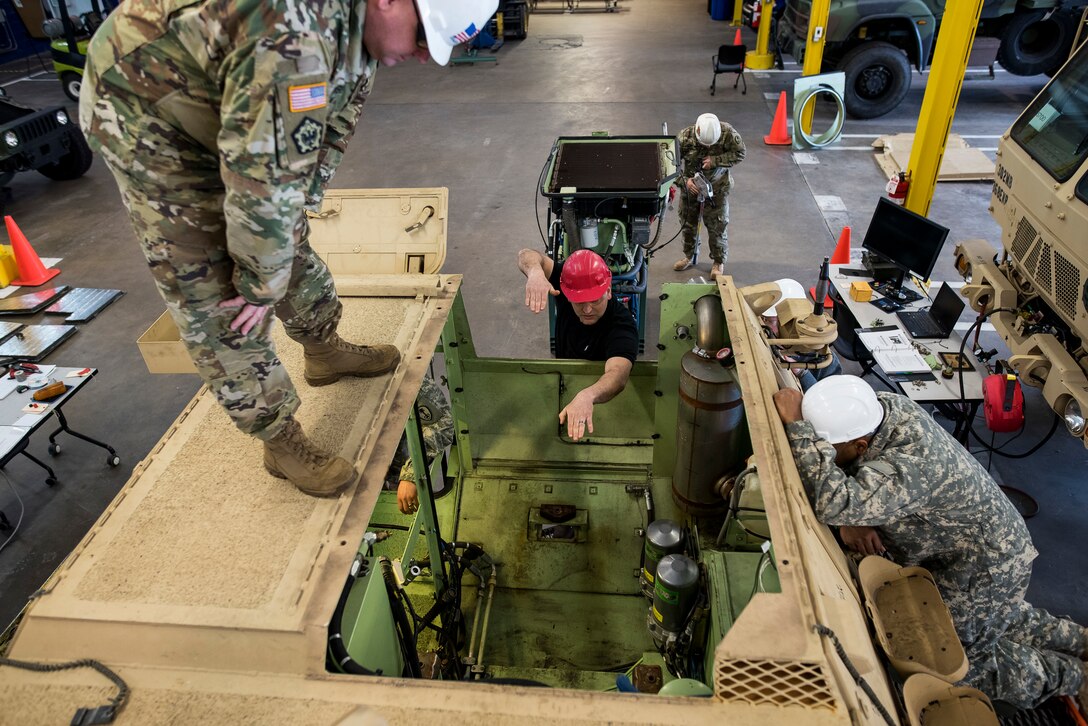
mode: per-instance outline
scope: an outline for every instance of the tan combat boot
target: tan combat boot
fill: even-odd
[[[288,480],[305,494],[318,497],[335,496],[354,481],[357,472],[345,459],[327,453],[312,443],[307,437],[298,423],[292,416],[273,439],[266,441],[264,447],[264,466],[271,475]]]
[[[304,345],[304,378],[311,386],[324,386],[335,382],[344,376],[356,376],[365,377],[383,374],[395,368],[400,358],[399,351],[393,345],[363,346],[346,342],[335,333],[327,343],[309,343]]]
[[[723,274],[723,263],[714,263],[711,268],[710,273],[710,278],[712,281],[716,281],[717,277]]]
[[[673,265],[673,269],[678,272],[681,272],[690,268],[694,265],[690,257],[686,257],[679,260]]]

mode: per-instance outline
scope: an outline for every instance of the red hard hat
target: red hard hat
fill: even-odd
[[[611,272],[603,258],[598,253],[583,249],[573,252],[564,263],[560,280],[561,291],[570,302],[575,304],[597,301],[609,290],[611,282]]]

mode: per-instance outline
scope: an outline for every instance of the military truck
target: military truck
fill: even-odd
[[[1009,361],[1024,383],[1041,388],[1045,399],[1063,420],[1069,433],[1087,442],[1085,419],[1088,409],[1088,234],[1088,74],[1088,47],[1081,47],[1067,64],[1038,95],[1000,140],[989,211],[1002,229],[1000,254],[984,240],[968,240],[956,247],[956,265],[968,283],[962,289],[976,311],[985,312],[1012,352]]]
[[[5,186],[18,172],[34,170],[53,180],[69,180],[81,177],[88,171],[93,160],[92,153],[77,123],[62,106],[39,109],[18,102],[0,92],[0,186]]]
[[[927,69],[931,61],[945,4],[944,0],[832,0],[825,34],[824,71],[842,70],[846,75],[845,104],[848,113],[857,118],[874,118],[888,113],[898,106],[911,87],[911,64],[921,72]],[[1069,57],[1084,1],[1079,0],[1063,4],[1061,0],[1041,0],[1037,2],[1018,2],[1014,0],[984,0],[976,37],[999,39],[996,59],[1007,71],[1016,75],[1054,74]],[[803,63],[812,0],[787,0],[777,33],[779,48]]]

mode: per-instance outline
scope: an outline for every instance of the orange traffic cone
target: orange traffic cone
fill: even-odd
[[[769,135],[764,136],[764,142],[768,145],[792,145],[792,139],[787,129],[786,112],[786,91],[781,91],[771,130]]]
[[[834,252],[830,260],[830,264],[849,264],[850,260],[850,244],[851,230],[850,226],[844,226],[839,238]]]
[[[742,29],[738,28],[734,38],[733,45],[736,46],[742,45],[742,35],[741,30]]]
[[[38,286],[49,280],[60,273],[58,268],[47,269],[11,216],[5,216],[5,222],[18,267],[19,274],[17,279],[12,280],[10,284],[24,286]]]

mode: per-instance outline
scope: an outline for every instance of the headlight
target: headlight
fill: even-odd
[[[66,112],[62,110],[58,110],[55,115],[56,122],[60,125],[65,125],[69,122],[69,118]]]
[[[1086,422],[1079,404],[1075,399],[1070,399],[1066,405],[1063,415],[1064,422],[1070,434],[1076,437],[1080,437],[1084,435],[1086,428]]]
[[[4,142],[8,147],[13,148],[17,147],[19,144],[19,139],[17,135],[14,131],[9,131],[4,134],[3,138]]]

